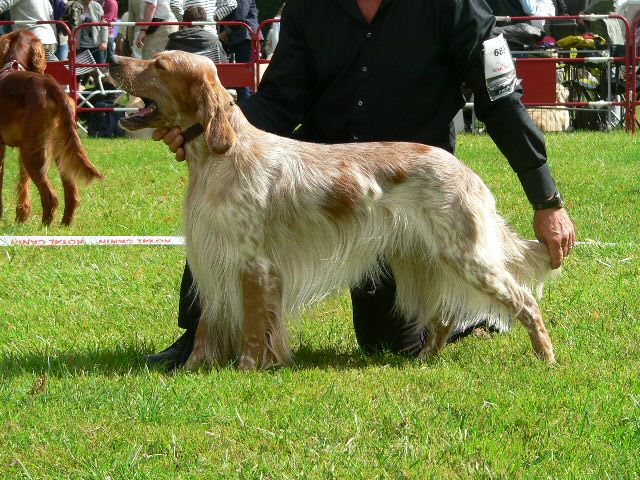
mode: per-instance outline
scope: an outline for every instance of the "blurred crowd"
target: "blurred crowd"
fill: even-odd
[[[0,0],[0,20],[28,21],[49,20],[60,20],[66,22],[70,29],[86,23],[127,21],[134,22],[221,21],[235,21],[247,23],[254,31],[258,28],[258,11],[254,0],[128,0],[127,11],[119,12],[118,0]],[[194,27],[181,28],[175,25],[120,28],[116,27],[93,26],[80,29],[77,39],[79,53],[89,50],[97,63],[107,63],[113,54],[128,55],[140,58],[152,58],[155,53],[167,49],[185,49],[190,51],[217,50],[219,61],[248,62],[251,56],[251,35],[247,29],[239,25]],[[48,52],[61,60],[68,59],[68,39],[66,30],[56,25],[28,23],[17,25],[0,25],[0,34],[6,33],[13,28],[27,28],[39,37]],[[277,42],[278,28],[276,23],[271,28],[262,53],[266,56],[271,54]]]

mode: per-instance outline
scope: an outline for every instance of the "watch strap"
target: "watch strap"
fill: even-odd
[[[541,210],[549,208],[559,207],[563,207],[564,205],[563,199],[560,193],[556,192],[553,196],[545,200],[540,201],[533,204],[533,210]]]

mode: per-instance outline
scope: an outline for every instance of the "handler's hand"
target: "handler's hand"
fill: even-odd
[[[152,133],[152,138],[157,141],[162,140],[168,145],[171,152],[175,153],[176,160],[180,162],[185,160],[185,152],[183,147],[184,139],[180,127],[174,127],[170,129],[163,128],[155,129]]]
[[[564,208],[558,207],[554,207],[541,210],[536,210],[534,214],[534,229],[537,239],[546,245],[549,250],[553,269],[559,268],[562,264],[564,258],[568,255],[575,244],[576,240],[575,230],[572,221]]]

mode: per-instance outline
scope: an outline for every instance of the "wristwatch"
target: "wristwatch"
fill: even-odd
[[[549,208],[558,207],[563,207],[564,203],[562,197],[560,193],[556,191],[553,196],[548,199],[538,202],[533,204],[533,210],[541,210]]]

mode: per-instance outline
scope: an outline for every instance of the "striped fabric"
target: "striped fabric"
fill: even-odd
[[[181,22],[184,10],[195,5],[201,7],[206,11],[207,21],[218,21],[225,17],[237,7],[237,0],[171,0],[170,5],[173,12],[177,19]]]
[[[85,50],[77,55],[76,62],[82,64],[95,64],[97,63],[93,56],[89,50]],[[94,71],[98,67],[78,67],[76,70],[76,75],[80,76]],[[46,50],[46,62],[55,62],[59,61],[56,55]]]
[[[197,52],[194,53],[203,57],[207,58],[216,64],[223,62],[221,61],[227,62],[226,58],[222,59],[221,53],[219,49],[211,49],[203,51]]]

